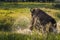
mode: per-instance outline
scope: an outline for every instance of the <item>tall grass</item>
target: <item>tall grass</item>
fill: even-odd
[[[45,37],[37,34],[31,35],[22,34],[10,33],[6,33],[2,32],[1,34],[0,32],[0,40],[60,40],[60,34],[55,34],[57,35],[51,34],[50,34],[46,37],[45,35]],[[2,35],[2,33],[3,33],[3,34]]]
[[[32,35],[26,35],[26,34],[18,34],[18,33],[13,33],[10,31],[9,30],[12,30],[13,28],[15,28],[15,26],[16,26],[16,27],[19,26],[19,27],[23,27],[24,28],[24,27],[27,28],[29,25],[31,21],[31,13],[30,13],[30,8],[35,8],[35,7],[39,8],[54,18],[55,18],[56,21],[60,20],[60,9],[50,9],[50,8],[53,8],[52,3],[30,3],[28,2],[28,3],[3,3],[1,2],[1,4],[0,4],[0,30],[1,32],[0,32],[0,40],[60,40],[60,34],[56,34],[55,36],[54,34],[50,34],[46,36],[44,38],[43,35],[39,35],[39,34],[37,34],[37,32],[33,33]],[[2,32],[1,30],[5,28],[5,30],[2,30],[5,31],[7,29],[8,32]],[[14,25],[16,25],[14,26]],[[1,25],[2,25],[2,26]],[[17,25],[17,26],[16,26]],[[14,27],[13,27],[14,26]],[[46,38],[47,37],[47,38]]]
[[[40,8],[45,7],[51,8],[52,6],[53,8],[52,3],[33,3],[32,2],[28,3],[30,2],[26,3],[27,2],[24,3],[20,2],[22,3],[17,2],[13,3],[14,2],[8,3],[9,2],[5,3],[2,3],[1,1],[0,8],[1,8],[6,10],[16,8],[33,8],[38,7],[38,8],[42,7]]]

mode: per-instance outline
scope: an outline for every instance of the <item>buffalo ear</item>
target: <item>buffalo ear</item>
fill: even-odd
[[[36,9],[33,8],[31,8],[30,11],[32,12]]]

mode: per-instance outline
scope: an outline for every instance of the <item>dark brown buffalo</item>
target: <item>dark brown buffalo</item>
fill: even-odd
[[[39,29],[37,30],[43,29],[44,32],[47,31],[46,29],[48,28],[48,31],[51,32],[56,32],[56,29],[57,25],[55,19],[53,18],[49,15],[40,9],[38,8],[32,8],[34,9],[30,9],[32,18],[32,23],[30,29],[31,30],[33,30],[33,28]],[[47,25],[50,27],[45,26]],[[51,25],[49,25],[49,24],[50,24]]]

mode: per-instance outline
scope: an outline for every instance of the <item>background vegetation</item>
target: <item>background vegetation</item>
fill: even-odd
[[[31,17],[31,16],[30,13],[31,15],[30,10],[32,8],[39,8],[54,18],[55,18],[55,19],[57,22],[57,24],[60,20],[60,6],[59,8],[60,4],[58,3],[45,3],[31,2],[23,2],[25,3],[21,2],[0,2],[0,40],[60,40],[60,34],[53,35],[55,34],[50,34],[44,37],[45,36],[40,35],[37,33],[36,32],[31,35],[25,34],[13,33],[12,31],[21,27],[26,28],[30,25]],[[27,24],[28,24],[28,25],[27,26]]]
[[[9,2],[54,2],[56,0],[0,0],[0,1]]]

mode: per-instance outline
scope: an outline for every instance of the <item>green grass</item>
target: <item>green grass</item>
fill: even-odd
[[[28,2],[28,3],[25,2],[26,3],[18,2],[18,3],[8,3],[8,2],[6,3],[6,2],[0,2],[0,31],[2,30],[3,31],[3,28],[7,28],[7,31],[12,30],[13,28],[15,28],[15,25],[16,27],[19,25],[19,26],[21,26],[21,27],[25,27],[25,28],[29,26],[31,20],[31,12],[30,12],[30,8],[36,8],[36,7],[39,8],[54,18],[57,22],[60,21],[60,9],[55,9],[55,8],[54,9],[52,3],[37,3],[37,2],[35,2],[33,3],[33,2],[30,2],[30,3]],[[8,32],[6,33],[6,32],[4,33],[4,32],[0,32],[0,40],[44,40],[45,39],[45,40],[60,40],[60,34],[57,34],[57,35],[52,35],[52,34],[50,34],[47,36],[47,39],[40,35],[34,33],[33,35],[26,35],[26,34],[17,34],[17,33],[10,33],[10,32],[9,33]],[[12,27],[12,29],[9,29],[9,27]],[[1,25],[3,25],[1,26]],[[54,3],[55,4],[55,3]],[[28,25],[27,24],[28,24]],[[17,25],[17,26],[16,26]],[[9,29],[9,30],[8,29]]]
[[[60,40],[60,34],[53,35],[55,34],[50,34],[46,37],[45,35],[45,37],[37,34],[31,35],[22,34],[12,33],[8,33],[4,32],[6,33],[3,32],[1,33],[0,34],[0,40]],[[3,33],[3,34],[2,35],[2,33]]]
[[[21,3],[23,2],[18,2],[12,3],[14,2],[8,3],[9,2],[5,3],[4,2],[2,3],[1,1],[0,8],[4,9],[8,9],[19,8],[30,8],[39,7],[37,8],[43,7],[47,7],[51,8],[52,7],[52,3],[39,3],[35,2],[37,3],[33,2],[35,3],[32,2],[28,3],[30,2],[25,3],[27,2]]]

